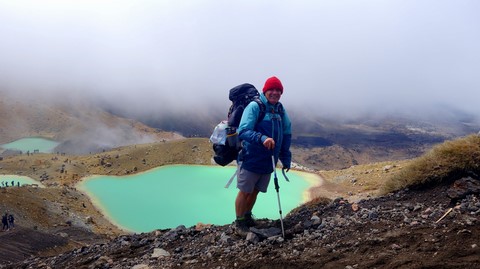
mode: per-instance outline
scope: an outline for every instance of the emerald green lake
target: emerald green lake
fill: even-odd
[[[24,152],[30,151],[31,154],[34,150],[38,150],[43,153],[52,153],[56,146],[61,143],[55,141],[39,137],[27,137],[29,138],[24,138],[5,144],[1,145],[1,148],[8,149],[16,150],[20,150]]]
[[[235,179],[227,190],[224,186],[235,171],[235,167],[175,165],[160,167],[140,174],[119,177],[113,176],[95,176],[85,179],[76,186],[87,193],[98,208],[118,226],[133,232],[148,232],[157,229],[173,228],[183,224],[188,227],[195,225],[199,223],[222,225],[231,223],[235,219],[234,202],[238,192]],[[284,217],[290,211],[304,202],[306,191],[310,185],[307,178],[309,174],[292,171],[287,174],[291,182],[286,182],[279,169],[277,173],[279,179],[281,204]],[[272,173],[272,179],[266,194],[260,193],[253,211],[254,215],[259,218],[279,219],[279,212],[277,196],[274,186]]]

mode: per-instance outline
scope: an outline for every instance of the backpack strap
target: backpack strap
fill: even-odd
[[[282,117],[284,113],[284,109],[282,103],[279,102],[278,104],[277,113],[279,113]]]
[[[254,98],[253,101],[255,101],[258,105],[260,109],[259,115],[257,119],[257,124],[263,120],[266,114],[266,107],[264,103],[258,98]]]
[[[230,184],[232,183],[234,179],[238,174],[240,167],[241,166],[237,165],[237,168],[235,172],[231,177],[225,186],[225,188],[229,188]]]
[[[259,115],[257,120],[257,124],[263,120],[266,114],[266,105],[258,98],[254,98],[253,101],[255,101],[258,105],[260,109]],[[284,113],[284,109],[282,103],[279,102],[277,106],[277,113],[281,115],[283,118]]]

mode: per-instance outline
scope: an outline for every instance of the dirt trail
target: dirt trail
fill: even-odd
[[[314,186],[309,189],[309,195],[310,199],[318,197],[323,197],[331,199],[339,198],[340,197],[348,199],[351,202],[357,202],[363,199],[369,198],[376,195],[376,190],[365,191],[353,185],[351,185],[334,182],[332,180],[328,180],[325,176],[320,173],[315,173],[316,182]]]

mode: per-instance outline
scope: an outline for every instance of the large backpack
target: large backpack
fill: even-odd
[[[238,138],[237,128],[238,128],[243,112],[245,108],[250,102],[254,101],[259,105],[260,113],[257,122],[259,122],[264,119],[266,107],[259,98],[260,95],[258,91],[252,84],[244,83],[231,89],[229,93],[229,98],[232,103],[228,112],[226,126],[224,122],[226,139],[220,143],[216,142],[213,143],[214,159],[216,163],[222,166],[228,165],[228,164],[237,159],[238,153],[241,149],[241,144]],[[217,129],[222,123],[216,126]]]

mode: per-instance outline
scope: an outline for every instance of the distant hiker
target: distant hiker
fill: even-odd
[[[14,187],[15,186],[14,181],[13,179],[11,183],[12,187]]]
[[[271,77],[266,80],[260,99],[266,107],[263,120],[257,121],[260,110],[260,105],[252,101],[245,109],[242,115],[238,131],[243,147],[238,156],[238,162],[237,187],[239,190],[235,203],[236,219],[235,224],[237,234],[244,236],[248,233],[250,227],[255,225],[252,215],[252,210],[259,192],[265,193],[269,184],[271,175],[273,171],[272,156],[273,153],[275,164],[280,160],[288,173],[291,163],[291,154],[290,150],[291,138],[291,123],[289,118],[281,103],[279,102],[284,89],[280,80],[276,77]]]
[[[2,216],[2,230],[6,231],[7,229],[8,231],[8,213],[4,213],[6,214]]]
[[[8,215],[8,227],[13,229],[14,227],[14,218],[13,214],[9,214],[11,215]]]

